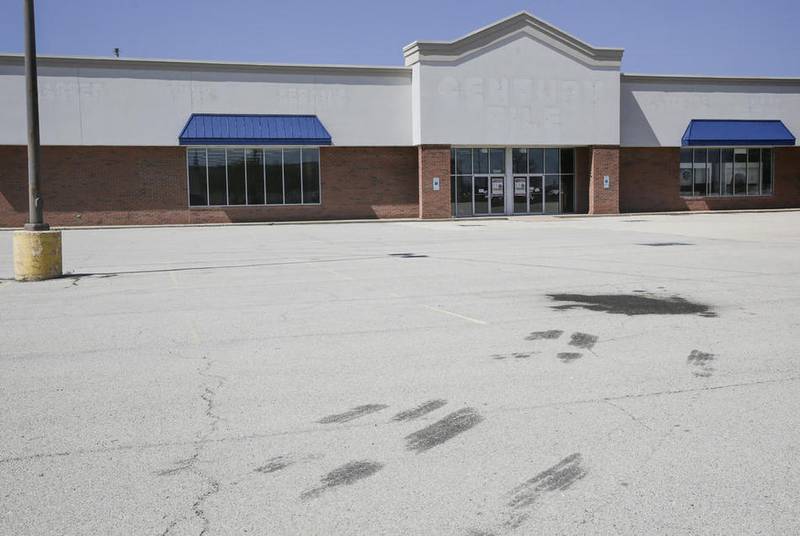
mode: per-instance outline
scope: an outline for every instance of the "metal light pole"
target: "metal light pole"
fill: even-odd
[[[13,250],[15,279],[22,281],[35,281],[62,276],[61,231],[51,231],[49,225],[44,222],[43,209],[39,178],[40,158],[39,116],[34,13],[34,0],[24,0],[25,34],[25,66],[28,136],[28,176],[29,198],[29,216],[23,230],[15,232],[13,238]]]
[[[43,201],[40,191],[39,169],[40,165],[40,145],[39,122],[37,69],[34,10],[34,0],[24,0],[25,32],[25,75],[26,81],[28,161],[29,213],[28,223],[25,224],[25,229],[32,231],[49,230],[49,225],[44,223],[43,208]]]

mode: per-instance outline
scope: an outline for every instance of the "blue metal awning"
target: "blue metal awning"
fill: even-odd
[[[179,136],[180,145],[331,145],[331,137],[316,115],[244,115],[222,114],[192,114]]]
[[[682,146],[780,146],[789,145],[794,146],[796,141],[792,134],[780,120],[696,120],[691,120],[682,138]]]

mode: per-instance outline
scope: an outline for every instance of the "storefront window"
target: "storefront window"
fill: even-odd
[[[680,195],[685,197],[716,196],[747,196],[771,194],[773,185],[772,149],[768,148],[682,148],[680,155]]]
[[[229,206],[289,204],[320,204],[320,160],[318,148],[288,148],[190,147],[187,151],[187,160],[190,206]]]

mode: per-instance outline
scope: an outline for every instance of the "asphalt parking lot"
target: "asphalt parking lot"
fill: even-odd
[[[24,284],[11,281],[11,232],[0,231],[0,468],[0,534],[179,535],[216,534],[389,535],[620,534],[798,534],[800,528],[800,212],[377,223],[75,230],[64,231],[64,279]]]

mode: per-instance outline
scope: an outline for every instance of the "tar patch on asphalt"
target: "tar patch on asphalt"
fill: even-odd
[[[570,294],[547,294],[550,299],[557,302],[573,302],[568,304],[550,306],[554,309],[561,310],[568,310],[581,308],[586,310],[631,316],[640,315],[696,315],[706,317],[713,317],[717,316],[710,305],[690,301],[678,296],[665,297],[649,296],[638,294],[604,294],[600,295]]]
[[[597,342],[599,338],[595,335],[580,332],[576,332],[571,335],[571,339],[569,345],[588,350],[592,349]]]
[[[524,338],[529,341],[538,340],[551,340],[560,338],[564,332],[563,330],[549,330],[545,331],[532,332]]]
[[[712,363],[715,359],[715,354],[703,352],[695,349],[691,351],[690,355],[687,358],[687,364],[695,368],[694,369],[693,374],[698,377],[710,377],[716,369],[712,365]]]
[[[557,358],[563,362],[568,363],[581,358],[583,354],[572,352],[561,352],[557,354]]]

